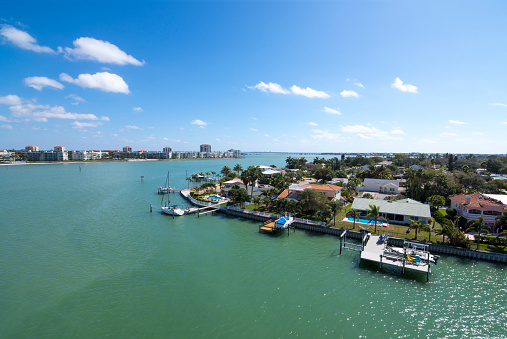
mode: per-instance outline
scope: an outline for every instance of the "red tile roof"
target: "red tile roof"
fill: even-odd
[[[479,208],[487,206],[502,206],[507,207],[507,206],[500,201],[496,199],[486,196],[480,193],[473,193],[471,194],[462,194],[451,197],[451,199],[462,205],[466,206],[469,208]],[[470,196],[470,203],[465,205],[466,197],[467,195]]]

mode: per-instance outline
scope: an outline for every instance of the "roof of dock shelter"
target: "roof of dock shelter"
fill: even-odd
[[[359,198],[355,198],[351,208],[364,211],[370,209],[369,205],[374,205],[378,206],[381,213],[386,213],[418,217],[429,218],[431,217],[430,206],[411,199],[404,199],[404,201],[392,201],[375,199]]]

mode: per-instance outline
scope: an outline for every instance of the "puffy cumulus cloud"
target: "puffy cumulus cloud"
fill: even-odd
[[[467,123],[461,121],[455,120],[449,120],[449,123],[454,124],[456,124],[463,125]]]
[[[0,115],[0,121],[7,122],[8,122],[10,121],[11,120],[6,117],[2,115]]]
[[[59,51],[64,53],[68,59],[77,60],[89,60],[103,63],[107,63],[121,65],[126,65],[128,64],[138,66],[142,66],[144,63],[129,55],[112,43],[88,37],[82,37],[73,41],[74,48],[59,48]]]
[[[313,122],[307,122],[306,124],[310,125],[311,126],[317,127],[319,125],[317,123]]]
[[[36,39],[26,32],[18,29],[10,25],[4,24],[0,26],[0,35],[3,39],[12,43],[18,47],[22,49],[29,50],[39,53],[55,53],[55,51],[49,47],[45,46],[41,46],[37,43]]]
[[[294,84],[291,88],[291,92],[295,95],[299,95],[304,96],[310,98],[329,98],[330,96],[326,93],[322,91],[315,90],[311,88],[307,87],[306,89],[301,88],[295,85]]]
[[[399,90],[403,92],[416,93],[418,92],[418,88],[416,86],[408,84],[404,84],[402,80],[398,77],[397,77],[394,82],[395,83],[391,84],[391,87]]]
[[[330,114],[341,115],[341,112],[339,110],[327,107],[324,107],[323,111]]]
[[[72,83],[84,88],[89,88],[98,89],[107,92],[120,93],[129,94],[130,92],[128,86],[121,76],[107,72],[100,72],[93,74],[81,74],[75,79],[65,73],[60,73],[60,80],[66,82]]]
[[[359,97],[359,94],[356,92],[352,90],[345,90],[341,92],[340,93],[341,96],[346,98],[351,97]]]
[[[267,84],[261,81],[257,85],[253,86],[246,86],[250,89],[256,89],[267,93],[286,94],[301,95],[310,98],[329,98],[330,96],[326,93],[322,91],[318,91],[308,87],[306,88],[301,88],[295,85],[290,88],[290,91],[284,88],[280,85],[276,83],[269,82]]]
[[[0,96],[0,104],[9,105],[9,106],[14,105],[20,105],[21,103],[21,98],[16,95],[7,95],[3,97]]]
[[[57,81],[46,77],[33,76],[35,77],[29,77],[25,78],[23,82],[24,82],[25,85],[33,88],[40,91],[43,87],[48,87],[61,90],[64,88],[64,85]]]
[[[399,135],[406,134],[400,129],[394,129],[390,131],[381,130],[375,127],[360,125],[351,125],[347,126],[344,126],[339,129],[345,133],[351,133],[355,134],[361,138],[366,139],[373,139],[375,138],[385,140],[403,140]]]
[[[138,112],[143,112],[144,110],[140,107],[133,107],[133,111]]]
[[[265,92],[281,94],[291,94],[289,93],[291,92],[286,89],[285,89],[280,85],[279,84],[270,82],[267,84],[261,81],[257,85],[253,86],[246,86],[250,89],[256,89],[262,91],[260,92]]]
[[[71,124],[72,128],[81,129],[88,128],[92,128],[97,127],[102,125],[103,123],[99,121],[97,122],[83,122],[75,121]]]
[[[199,126],[200,128],[204,128],[210,123],[197,119],[196,119],[192,121],[191,124]]]

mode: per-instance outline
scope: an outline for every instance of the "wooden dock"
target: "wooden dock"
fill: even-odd
[[[363,251],[361,253],[360,260],[365,260],[378,263],[380,264],[380,269],[382,269],[382,265],[394,266],[400,268],[403,274],[408,270],[422,273],[426,273],[429,281],[429,274],[431,273],[431,269],[429,261],[430,257],[428,252],[426,257],[423,257],[421,261],[417,262],[409,255],[406,256],[404,253],[400,253],[392,252],[387,250],[385,240],[381,240],[379,236],[371,235],[369,240],[364,247]]]

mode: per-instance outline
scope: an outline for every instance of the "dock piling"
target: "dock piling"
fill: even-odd
[[[152,213],[152,204],[150,202],[150,213]]]

